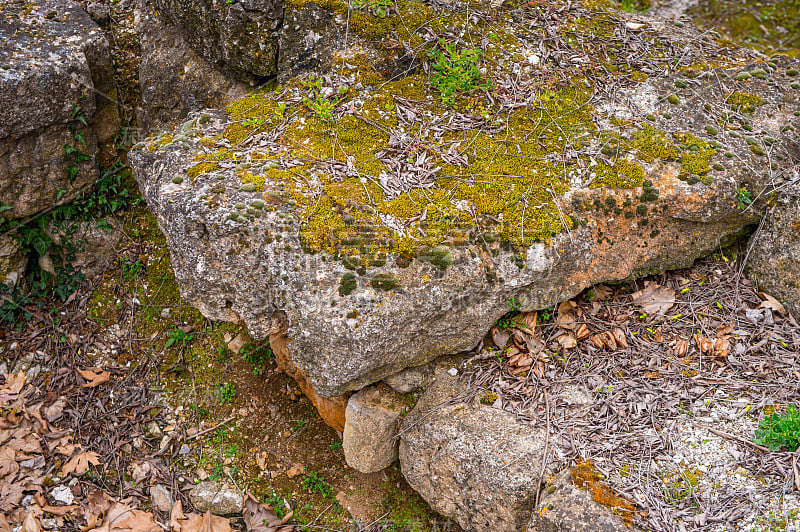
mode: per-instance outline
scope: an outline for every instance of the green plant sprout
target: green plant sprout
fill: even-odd
[[[478,88],[489,86],[480,82],[481,73],[478,67],[482,52],[477,48],[459,48],[453,43],[448,43],[440,38],[438,47],[428,52],[428,57],[433,61],[431,65],[432,71],[430,78],[431,87],[439,93],[442,103],[446,105],[452,105],[459,94],[470,92]]]
[[[391,14],[392,6],[391,0],[353,0],[350,6],[354,9],[366,9],[374,15],[380,18],[385,18]]]
[[[792,404],[786,406],[786,411],[782,414],[774,413],[762,419],[759,424],[759,428],[755,432],[755,443],[768,447],[772,451],[776,451],[785,450],[793,452],[800,448],[800,411]]]

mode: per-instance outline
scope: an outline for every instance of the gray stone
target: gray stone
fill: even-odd
[[[152,129],[184,118],[189,112],[209,107],[223,107],[229,102],[245,94],[246,85],[221,72],[206,60],[196,54],[186,42],[180,30],[161,13],[157,13],[151,0],[138,0],[139,14],[136,24],[136,30],[141,42],[141,62],[139,68],[139,83],[142,101],[142,105],[137,114],[138,125],[145,129]]]
[[[401,395],[385,385],[378,384],[364,388],[350,397],[345,412],[345,423],[342,442],[346,461],[349,466],[363,473],[370,473],[380,471],[392,464],[398,457],[398,434],[403,405]]]
[[[158,484],[150,488],[151,503],[154,508],[162,512],[170,512],[174,504],[174,499],[169,491],[165,486]]]
[[[66,239],[70,240],[76,247],[74,258],[71,262],[74,268],[91,278],[95,277],[103,273],[118,257],[118,248],[123,232],[122,223],[115,216],[108,216],[100,220],[85,222],[75,222],[67,221],[57,226],[51,223],[46,230],[55,243],[61,243]]]
[[[0,206],[12,206],[1,215],[6,218],[26,218],[54,205],[68,202],[98,178],[98,161],[108,158],[118,126],[114,75],[107,42],[101,30],[78,4],[68,0],[35,0],[31,2],[7,2],[0,13],[0,78],[0,178]],[[88,156],[88,160],[78,162],[75,154],[66,153],[68,144]],[[76,169],[75,176],[70,176],[69,166]]]
[[[750,278],[756,283],[759,289],[781,301],[785,307],[795,318],[800,319],[800,183],[797,182],[776,194],[776,204],[768,214],[763,230],[754,234],[748,265]],[[794,180],[800,180],[800,166],[794,168]]]
[[[628,532],[632,530],[614,510],[593,500],[591,493],[574,485],[569,472],[565,471],[558,474],[542,493],[537,511],[533,512],[527,532]]]
[[[257,77],[276,74],[276,61],[278,49],[278,33],[283,16],[284,2],[280,0],[250,0],[231,2],[216,0],[154,0],[154,4],[181,28],[183,36],[197,54],[216,67],[228,70],[245,80],[252,80]]]
[[[28,262],[27,257],[20,248],[17,239],[12,235],[0,235],[0,284],[13,287],[17,286],[23,279]]]
[[[453,519],[464,529],[480,531],[524,531],[534,507],[545,441],[544,428],[525,426],[511,414],[474,401],[469,404],[446,404],[465,392],[465,384],[442,370],[419,400],[413,411],[404,418],[401,428],[399,456],[403,474],[411,487],[429,503],[434,511]]]
[[[228,515],[241,513],[243,502],[243,495],[239,490],[229,487],[227,484],[214,481],[205,481],[199,483],[190,490],[189,497],[194,507],[198,512],[203,513],[210,510],[214,515]]]
[[[403,394],[412,392],[424,386],[433,373],[433,367],[430,363],[426,365],[408,368],[393,375],[391,375],[383,379],[383,382],[397,392]]]

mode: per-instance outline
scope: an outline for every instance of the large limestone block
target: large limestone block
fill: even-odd
[[[0,153],[0,204],[14,207],[1,215],[7,218],[22,218],[31,216],[55,204],[69,201],[82,189],[94,182],[98,176],[99,159],[109,160],[112,141],[118,125],[115,82],[107,42],[100,29],[78,3],[67,0],[38,0],[23,2],[14,0],[3,4],[0,14]],[[79,162],[74,154],[68,153],[67,145],[74,147],[90,158]],[[78,169],[71,177],[69,167]]]
[[[246,81],[251,81],[258,77],[274,75],[276,71],[279,29],[283,16],[284,2],[280,0],[239,0],[231,2],[220,0],[154,0],[154,4],[182,29],[182,35],[196,53],[215,67],[230,71]]]
[[[136,20],[136,30],[141,42],[141,62],[139,66],[139,83],[143,105],[137,117],[139,127],[149,129],[184,118],[189,112],[209,107],[221,107],[245,94],[247,86],[224,74],[194,52],[186,42],[181,31],[162,14],[154,9],[152,0],[138,0],[139,15]]]
[[[234,102],[226,112],[210,112],[172,135],[150,141],[128,154],[131,167],[167,241],[181,294],[209,318],[242,322],[257,339],[274,334],[277,313],[284,317],[288,359],[319,397],[337,397],[441,356],[472,349],[496,320],[511,309],[536,310],[570,298],[593,284],[628,279],[685,266],[739,237],[760,219],[762,204],[739,209],[742,186],[753,196],[788,179],[787,169],[796,164],[800,103],[791,73],[798,62],[783,58],[762,64],[749,52],[729,49],[706,73],[697,62],[707,48],[721,44],[690,29],[651,22],[647,31],[663,45],[681,48],[676,59],[692,71],[626,82],[609,90],[594,89],[587,79],[550,92],[535,89],[540,71],[527,67],[529,104],[522,105],[503,90],[493,91],[493,99],[509,98],[495,119],[446,106],[422,69],[394,82],[360,66],[361,55],[335,69],[318,87],[296,82]],[[536,37],[503,50],[505,60],[484,65],[493,80],[510,79]],[[492,30],[520,28],[519,13],[499,10]],[[622,21],[608,18],[609,31],[630,31]],[[576,24],[590,15],[576,11]],[[591,24],[602,23],[602,17],[592,14]],[[614,68],[631,68],[622,60]]]
[[[448,372],[441,372],[402,423],[399,454],[402,471],[410,486],[422,496],[437,513],[455,519],[464,530],[507,532],[525,530],[534,507],[539,484],[545,441],[545,428],[525,426],[511,414],[482,404],[476,400],[467,404],[455,401],[465,390],[465,385]]]
[[[379,384],[364,388],[350,397],[345,412],[345,423],[342,442],[346,461],[349,466],[363,473],[370,473],[380,471],[392,464],[398,457],[398,434],[403,405],[402,396],[387,386]]]
[[[761,290],[780,300],[795,318],[800,318],[800,166],[794,169],[794,179],[796,183],[777,193],[775,206],[769,211],[763,229],[754,235],[748,264],[750,277]]]

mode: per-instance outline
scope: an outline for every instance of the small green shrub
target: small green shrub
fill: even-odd
[[[441,38],[438,47],[428,52],[428,56],[432,59],[432,72],[430,78],[431,87],[438,92],[443,104],[452,105],[459,94],[470,92],[478,88],[487,86],[480,83],[481,74],[478,66],[481,56],[481,51],[477,48],[458,48],[455,44],[446,42]]]
[[[392,0],[352,0],[351,5],[353,9],[365,9],[371,12],[375,16],[381,18],[385,18],[391,14],[392,8]]]
[[[332,489],[329,483],[320,475],[317,472],[309,470],[304,476],[302,484],[303,488],[311,492],[320,494],[324,498],[328,498],[332,496]]]
[[[800,447],[800,411],[792,405],[787,405],[786,411],[782,414],[774,413],[761,420],[759,424],[759,428],[755,431],[755,443],[768,447],[771,451],[778,451],[782,449],[794,452]]]
[[[185,332],[177,327],[175,327],[167,333],[167,339],[165,343],[165,348],[168,348],[175,344],[179,344],[182,346],[192,339],[193,335]]]
[[[232,403],[236,396],[235,384],[231,382],[229,382],[222,384],[217,385],[217,396],[219,404],[222,405]]]
[[[753,202],[751,194],[743,185],[737,189],[737,208],[741,210],[745,210]]]

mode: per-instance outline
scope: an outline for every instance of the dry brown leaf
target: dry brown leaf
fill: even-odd
[[[73,513],[75,511],[80,507],[76,504],[64,506],[58,506],[42,505],[42,511],[53,515],[62,516]]]
[[[591,341],[593,345],[599,349],[604,349],[605,347],[605,342],[601,334],[595,334],[590,337],[590,341]]]
[[[500,349],[504,349],[510,338],[510,334],[505,331],[499,327],[493,326],[491,330],[491,334],[493,343]]]
[[[639,306],[646,314],[650,315],[654,314],[659,315],[664,313],[670,309],[675,303],[675,291],[667,287],[662,286],[657,283],[648,280],[645,284],[645,288],[636,292],[631,295],[633,303]]]
[[[244,501],[244,507],[243,518],[247,527],[248,532],[291,532],[295,530],[294,526],[285,524],[292,518],[293,514],[291,511],[281,519],[273,511],[271,506],[259,503],[250,493]]]
[[[685,356],[688,352],[689,342],[686,340],[679,340],[676,344],[673,350],[675,356],[681,358]]]
[[[577,328],[575,332],[576,334],[577,339],[580,340],[584,339],[590,336],[590,330],[589,330],[587,325],[583,323],[581,323]]]
[[[98,368],[96,369],[77,370],[80,375],[89,382],[82,384],[81,387],[86,388],[93,388],[101,385],[109,381],[110,377],[110,372]]]
[[[722,325],[717,328],[717,336],[721,337],[732,334],[734,330],[733,326],[729,325]]]
[[[7,521],[5,514],[0,512],[0,532],[11,532],[11,528]]]
[[[758,295],[764,299],[758,308],[766,308],[771,310],[780,314],[786,314],[786,309],[778,300],[771,296],[763,292],[758,292]]]
[[[529,312],[524,312],[519,314],[516,319],[517,323],[525,324],[527,329],[534,330],[537,324],[538,318],[538,312],[534,311]]]
[[[701,353],[706,353],[712,350],[714,345],[713,342],[703,335],[696,332],[693,337],[697,346]]]
[[[571,333],[563,334],[556,339],[563,349],[571,349],[577,347],[577,340],[574,334],[570,332]]]
[[[577,319],[579,315],[579,310],[576,303],[570,300],[561,302],[558,307],[556,321],[555,319],[556,326],[568,330],[575,330],[578,326]]]
[[[19,532],[41,532],[41,526],[39,521],[32,513],[28,513]]]
[[[596,286],[593,288],[594,294],[592,301],[604,301],[609,299],[613,294],[613,290],[605,285],[601,284]]]
[[[62,472],[64,475],[73,474],[79,476],[85,473],[89,468],[89,465],[99,465],[100,463],[99,455],[92,451],[81,451],[66,462],[62,468]]]
[[[619,347],[624,348],[628,348],[627,338],[626,340],[625,334],[623,330],[619,328],[615,328],[612,332],[614,338]]]
[[[606,347],[611,351],[615,351],[618,347],[616,340],[613,334],[608,331],[604,331],[606,332],[601,333],[601,337]]]
[[[169,524],[171,532],[232,532],[229,520],[223,517],[212,515],[208,510],[204,516],[194,513],[184,515],[181,501],[177,500],[174,504],[170,514],[170,519]]]
[[[714,342],[713,355],[719,357],[724,358],[729,355],[729,341],[725,338],[716,338]]]
[[[0,478],[7,477],[12,477],[8,480],[13,480],[19,470],[19,466],[15,459],[16,451],[9,446],[0,447]]]
[[[152,514],[142,511],[130,508],[129,506],[115,502],[108,511],[101,526],[88,531],[91,532],[162,532],[161,527],[156,523]]]
[[[25,384],[27,378],[25,373],[20,372],[14,375],[6,374],[6,383],[0,390],[0,408],[5,408],[18,399],[21,391]]]

